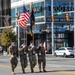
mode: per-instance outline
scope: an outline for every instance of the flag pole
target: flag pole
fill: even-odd
[[[33,42],[34,44],[34,32],[32,30],[33,36],[32,35]],[[32,25],[32,27],[33,27],[33,26]]]
[[[24,44],[27,45],[27,28],[25,28],[24,31]]]
[[[19,51],[20,43],[20,26],[18,24],[18,49]]]
[[[24,44],[27,45],[27,32],[26,34],[27,30],[27,26],[25,29],[24,27]],[[23,5],[25,5],[25,2],[23,2]]]
[[[26,45],[27,43],[26,44],[27,38],[27,25],[28,21],[30,18],[30,14],[25,7],[25,3],[23,3],[23,11],[20,15],[20,17],[18,21],[19,25],[23,28],[24,28],[23,33],[24,31],[24,37],[23,35],[24,39],[23,40]]]
[[[31,15],[30,20],[31,24],[30,22],[31,28],[31,33],[33,44],[34,42],[34,36],[33,27],[35,23],[34,18],[34,11],[33,2],[31,2],[31,7],[30,5],[31,11]]]
[[[20,26],[18,25],[18,51],[20,46]],[[18,18],[17,19],[19,19],[20,12],[18,13]],[[19,23],[18,24],[19,24]]]

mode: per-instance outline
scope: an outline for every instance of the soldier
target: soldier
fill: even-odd
[[[23,73],[25,73],[25,68],[26,68],[28,64],[27,55],[28,48],[26,47],[24,43],[21,45],[20,51],[19,49],[20,53],[20,60]]]
[[[17,58],[18,56],[18,49],[16,45],[15,46],[15,42],[12,42],[10,46],[9,47],[10,59],[11,66],[12,72],[13,75],[14,75],[14,70],[17,66],[18,62]]]
[[[38,45],[37,49],[38,61],[39,68],[39,72],[41,72],[41,62],[43,65],[43,72],[46,72],[45,68],[46,64],[45,54],[45,50],[42,44],[42,42],[39,42]]]
[[[29,62],[30,62],[31,73],[35,72],[34,71],[33,68],[35,67],[36,63],[36,50],[35,46],[34,46],[32,41],[31,41],[29,46],[28,49]]]

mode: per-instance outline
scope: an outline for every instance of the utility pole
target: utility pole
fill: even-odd
[[[19,11],[18,13],[16,9],[17,14],[16,17],[17,15],[16,21],[17,19],[16,24],[17,25],[19,26],[15,26],[18,27],[18,32],[17,30],[18,36],[18,51],[20,47],[20,26],[18,24],[18,21],[20,13]]]
[[[51,24],[52,24],[52,56],[54,52],[54,29],[53,20]],[[53,16],[53,0],[51,0],[51,16]]]
[[[75,48],[75,0],[74,1],[74,50]]]

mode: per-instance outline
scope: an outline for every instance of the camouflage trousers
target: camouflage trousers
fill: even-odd
[[[25,68],[27,67],[28,63],[27,57],[23,58],[20,58],[21,67],[23,72],[25,72]]]
[[[11,57],[10,60],[11,67],[13,72],[14,72],[14,70],[17,66],[18,62],[17,57]]]
[[[41,70],[41,64],[44,71],[45,69],[46,63],[46,59],[42,58],[38,58],[38,64],[40,72]]]
[[[29,58],[31,71],[33,71],[33,69],[36,65],[37,64],[36,60],[36,56],[31,57]]]

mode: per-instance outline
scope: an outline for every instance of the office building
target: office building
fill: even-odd
[[[11,18],[5,16],[11,16],[11,1],[9,0],[0,0],[0,27],[10,26],[11,24]],[[3,29],[0,29],[0,33],[2,30]]]
[[[32,1],[33,3],[35,15],[35,24],[33,28],[34,36],[35,45],[37,46],[38,40],[40,40],[41,38],[42,42],[47,41],[50,43],[50,47],[52,44],[52,24],[51,13],[52,15],[51,10],[51,0],[31,0],[33,1],[29,0],[11,0],[11,14],[12,16],[16,16],[18,12],[21,12],[22,11],[22,7],[25,2],[25,5],[28,11],[29,9],[30,11],[30,5]],[[54,27],[54,45],[55,49],[63,46],[68,46],[73,47],[74,45],[74,13],[72,12],[73,13],[68,13],[69,17],[69,21],[66,21],[66,17],[65,19],[66,14],[65,13],[63,14],[64,13],[60,14],[56,14],[59,12],[64,12],[73,11],[74,9],[74,4],[73,0],[53,0],[53,5],[54,21],[53,23]],[[31,39],[30,34],[30,24],[28,21],[27,28],[27,44],[28,46]],[[23,41],[24,39],[24,29],[20,28],[20,40]],[[16,18],[14,19],[12,19],[12,24],[14,25],[18,24],[16,22]],[[49,30],[49,32],[46,31]]]

